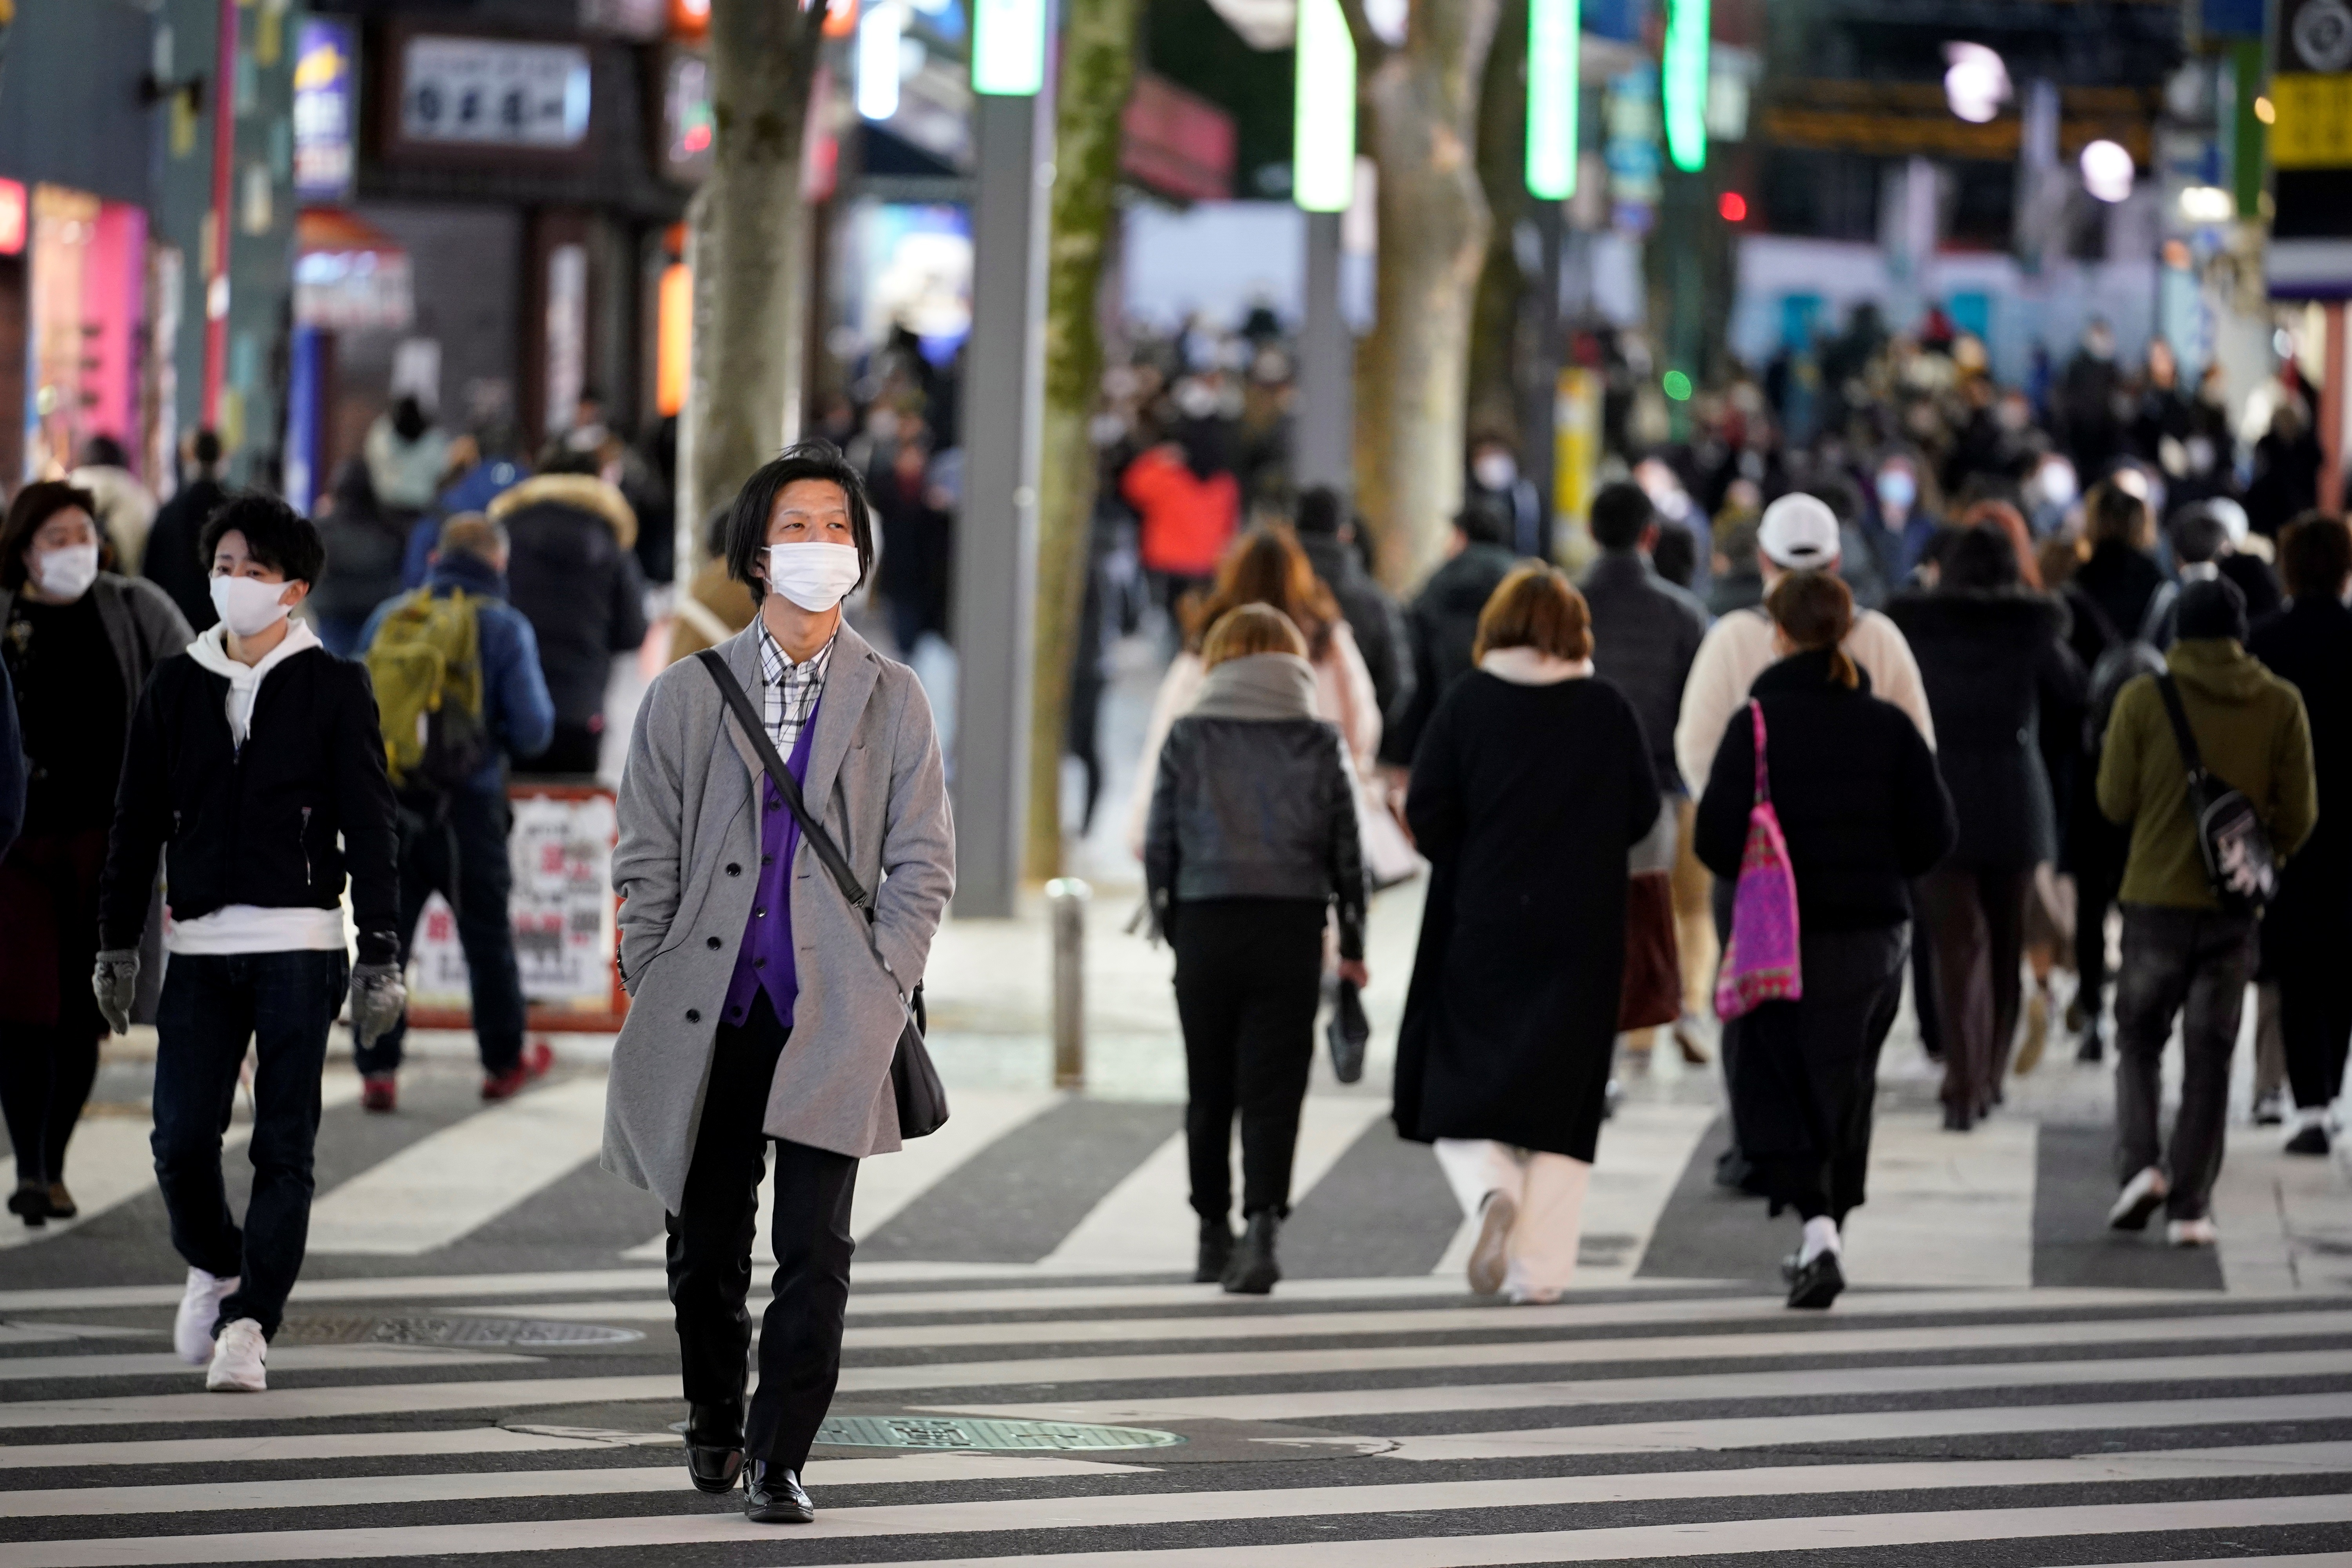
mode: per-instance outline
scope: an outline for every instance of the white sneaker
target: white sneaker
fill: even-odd
[[[2170,1221],[2168,1226],[2167,1236],[2169,1245],[2178,1247],[2211,1247],[2217,1243],[2218,1234],[2213,1221],[2209,1216],[2192,1219]]]
[[[215,1349],[213,1331],[221,1301],[241,1283],[237,1277],[216,1277],[193,1266],[188,1271],[184,1292],[176,1315],[173,1334],[174,1352],[191,1365],[205,1365],[211,1360]]]
[[[216,1339],[206,1379],[206,1388],[211,1391],[261,1392],[267,1390],[265,1368],[267,1343],[257,1320],[238,1318],[224,1327]]]
[[[2112,1229],[2137,1231],[2143,1229],[2168,1194],[2168,1183],[2160,1168],[2151,1166],[2142,1170],[2125,1185],[2110,1210],[2108,1223]]]

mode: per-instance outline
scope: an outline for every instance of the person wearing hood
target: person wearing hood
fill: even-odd
[[[218,435],[207,427],[190,435],[184,447],[188,473],[178,490],[158,510],[141,566],[142,575],[169,595],[191,627],[204,631],[218,622],[209,595],[209,563],[200,557],[200,536],[205,522],[227,496],[220,479],[226,456]]]
[[[174,1329],[174,1349],[217,1391],[259,1392],[266,1387],[266,1354],[304,1259],[327,1038],[348,993],[355,1043],[362,1053],[402,1015],[406,1000],[398,965],[394,810],[378,713],[365,668],[327,651],[309,626],[289,617],[320,572],[324,552],[315,527],[276,498],[247,493],[230,500],[205,525],[219,625],[158,666],[139,699],[115,802],[98,912],[100,944],[90,979],[100,1010],[117,1033],[126,1032],[159,858],[167,860],[171,955],[158,1011],[152,1148],[173,1244],[190,1268]],[[242,1227],[231,1215],[221,1164],[223,1134],[249,1045],[255,1051],[250,1196]],[[349,963],[342,904],[347,880],[358,933],[358,963]]]
[[[1223,613],[1208,629],[1200,656],[1206,673],[1192,708],[1171,726],[1158,756],[1143,856],[1150,908],[1176,953],[1175,991],[1186,1050],[1191,1197],[1201,1226],[1196,1279],[1237,1294],[1266,1294],[1280,1279],[1276,1240],[1289,1206],[1292,1167],[1320,995],[1325,926],[1337,904],[1340,976],[1362,987],[1366,884],[1358,833],[1354,775],[1339,730],[1318,716],[1315,672],[1307,658],[1307,640],[1288,616],[1267,604],[1247,603]],[[1235,1113],[1240,1119],[1244,1232],[1237,1246],[1232,1231],[1231,1158]]]
[[[2352,949],[2352,612],[2344,602],[2352,586],[2352,531],[2343,521],[2315,512],[2292,521],[2280,539],[2281,563],[2292,598],[2284,613],[2253,628],[2246,648],[2273,674],[2294,684],[2305,702],[2313,744],[2319,817],[2308,842],[2287,863],[2262,927],[2261,955],[2266,977],[2276,985],[2281,1043],[2297,1113],[2284,1150],[2300,1156],[2329,1153],[2328,1109],[2339,1093],[2352,1035],[2352,989],[2342,982],[2343,955]]]
[[[28,1227],[74,1216],[78,1208],[64,1181],[65,1152],[92,1084],[104,1028],[86,980],[98,948],[98,899],[110,813],[134,704],[152,670],[185,646],[190,630],[168,598],[151,584],[105,571],[106,554],[88,492],[60,482],[36,482],[20,489],[0,524],[0,658],[14,693],[0,743],[23,768],[19,829],[0,861],[0,1099],[15,1154],[18,1180],[7,1205]]]
[[[2023,588],[2012,541],[1996,526],[1958,530],[1944,552],[1936,588],[1898,594],[1885,607],[1917,659],[1937,733],[1937,763],[1958,813],[1958,838],[1952,854],[1921,880],[1921,937],[1932,949],[1945,1070],[1944,1117],[1947,1130],[1967,1131],[1997,1102],[2021,1009],[2021,970],[2028,894],[2035,865],[2055,859],[2057,809],[2040,743],[2044,711],[2076,712],[2084,700],[2084,672],[2064,641],[2067,619],[2058,602]]]
[[[467,975],[471,1017],[484,1073],[481,1099],[504,1100],[549,1070],[552,1054],[544,1040],[525,1047],[526,1010],[509,912],[512,882],[505,758],[530,759],[543,750],[551,738],[554,715],[530,623],[505,601],[509,543],[504,529],[477,511],[446,520],[425,586],[381,605],[361,635],[360,647],[374,651],[383,625],[405,607],[461,595],[472,619],[480,695],[481,759],[469,779],[444,790],[416,780],[402,791],[400,961],[404,970],[427,897],[439,892],[452,906]],[[357,1057],[363,1109],[383,1114],[396,1110],[396,1079],[406,1032],[404,1019]]]
[[[1766,791],[1779,819],[1796,889],[1802,996],[1761,1002],[1727,1025],[1722,1043],[1736,1130],[1756,1192],[1797,1211],[1804,1225],[1798,1251],[1784,1264],[1791,1309],[1822,1310],[1843,1290],[1843,1219],[1864,1201],[1879,1054],[1899,1008],[1914,884],[1949,851],[1956,835],[1953,810],[1927,741],[1910,716],[1873,694],[1874,674],[1855,650],[1851,590],[1825,571],[1786,574],[1766,600],[1777,660],[1756,676],[1747,701],[1727,720],[1696,816],[1698,858],[1727,883],[1742,868],[1754,805]]]
[[[635,552],[636,517],[617,488],[596,475],[593,455],[565,452],[552,458],[541,473],[500,492],[485,510],[488,518],[505,528],[512,542],[508,574],[509,601],[532,625],[555,714],[553,738],[527,770],[534,775],[576,777],[598,773],[604,741],[605,696],[615,655],[636,651],[647,636],[642,574]]]
[[[2244,602],[2234,584],[2218,579],[2191,584],[2179,597],[2177,640],[2165,657],[2166,675],[2141,675],[2124,687],[2114,706],[2097,774],[2097,804],[2109,820],[2130,830],[2120,895],[2124,917],[2122,964],[2116,986],[2116,1176],[2121,1191],[2108,1215],[2111,1227],[2137,1231],[2163,1208],[2173,1246],[2211,1246],[2217,1238],[2209,1199],[2223,1159],[2231,1057],[2254,964],[2256,916],[2223,907],[2208,877],[2186,759],[2176,739],[2160,679],[2174,687],[2202,766],[2217,786],[2239,791],[2251,803],[2278,856],[2291,858],[2312,834],[2317,812],[2312,733],[2303,697],[2247,653]],[[2177,1016],[2182,1023],[2184,1062],[2179,1104],[2168,1144],[2159,1144],[2160,1065]]]
[[[1410,769],[1423,730],[1448,689],[1475,668],[1474,651],[1479,617],[1494,593],[1517,563],[1502,519],[1486,509],[1465,509],[1454,521],[1445,559],[1426,580],[1405,611],[1413,667],[1410,695],[1383,738],[1379,760],[1397,769]]]
[[[1620,1013],[1630,854],[1660,818],[1662,797],[1640,721],[1623,691],[1592,674],[1591,616],[1584,598],[1556,566],[1530,562],[1507,575],[1478,619],[1474,668],[1438,705],[1414,759],[1407,819],[1433,868],[1398,1047],[1393,1118],[1402,1137],[1432,1143],[1450,1187],[1480,1232],[1466,1266],[1472,1289],[1520,1303],[1554,1301],[1572,1279]]]
[[[1139,549],[1141,564],[1157,585],[1161,603],[1173,614],[1184,597],[1206,585],[1242,521],[1242,489],[1232,468],[1227,431],[1216,416],[1215,394],[1197,378],[1186,378],[1175,394],[1183,419],[1177,437],[1158,442],[1137,456],[1119,477],[1118,494],[1139,515]]]
[[[402,592],[402,566],[411,514],[394,515],[381,503],[367,460],[352,457],[339,465],[326,504],[320,508],[316,526],[327,556],[310,605],[320,642],[338,657],[353,658],[365,647],[361,633],[377,606]]]

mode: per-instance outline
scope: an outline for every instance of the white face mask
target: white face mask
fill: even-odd
[[[36,555],[33,574],[44,594],[67,601],[78,600],[93,584],[99,573],[100,550],[96,542],[62,547]]]
[[[1506,453],[1487,453],[1478,456],[1473,466],[1474,474],[1482,489],[1491,491],[1500,491],[1511,488],[1517,476],[1515,459]]]
[[[238,637],[249,637],[260,633],[288,616],[291,606],[281,601],[288,585],[284,583],[268,583],[241,576],[221,576],[211,579],[210,597],[223,623]]]
[[[768,547],[768,586],[796,605],[814,614],[834,608],[856,584],[864,570],[856,546],[820,542],[776,543]]]

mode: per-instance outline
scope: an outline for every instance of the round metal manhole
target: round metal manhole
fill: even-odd
[[[1187,1438],[1176,1433],[1130,1427],[1032,1420],[914,1416],[839,1416],[827,1419],[820,1426],[815,1440],[820,1445],[892,1448],[1059,1451],[1150,1448],[1183,1444]]]
[[[276,1342],[318,1346],[367,1344],[476,1348],[557,1348],[621,1344],[644,1339],[637,1330],[582,1322],[463,1316],[404,1316],[401,1317],[304,1316],[285,1319]]]

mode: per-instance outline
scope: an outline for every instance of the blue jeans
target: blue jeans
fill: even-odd
[[[249,1317],[273,1336],[303,1259],[313,1185],[313,1151],[320,1117],[320,1081],[329,1030],[340,1009],[349,972],[341,951],[294,951],[231,955],[172,955],[160,1001],[152,1145],[174,1247],[189,1265],[242,1282],[222,1303],[215,1327]],[[221,1167],[221,1147],[248,1040],[257,1048],[254,1127],[247,1151],[254,1176],[243,1230],[229,1212]]]
[[[438,890],[456,910],[457,934],[467,967],[472,1018],[484,1070],[493,1075],[509,1070],[520,1059],[526,1026],[526,1006],[519,975],[509,910],[512,876],[508,843],[509,812],[504,794],[468,786],[447,796],[446,823],[423,820],[403,806],[400,839],[400,963],[405,967],[427,897]],[[404,1018],[355,1058],[362,1073],[392,1072],[401,1064],[406,1025]]]

